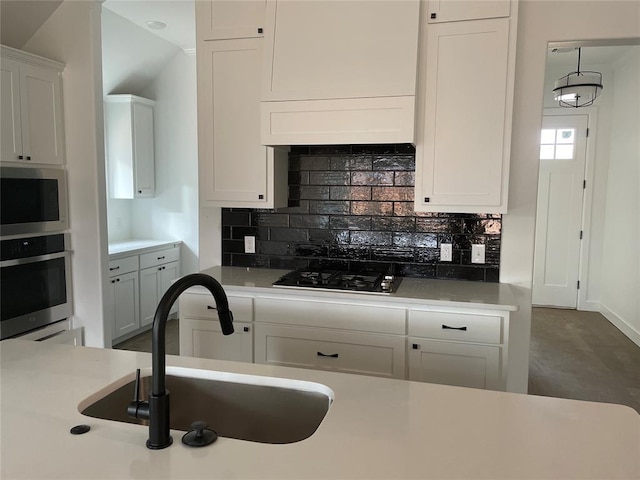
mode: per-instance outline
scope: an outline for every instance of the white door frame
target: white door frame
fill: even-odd
[[[586,158],[585,175],[586,185],[583,197],[582,218],[582,228],[583,235],[580,247],[578,274],[580,285],[577,298],[577,309],[587,311],[599,311],[599,301],[588,301],[588,278],[590,274],[599,274],[599,272],[589,272],[589,261],[591,222],[593,203],[594,180],[595,164],[597,116],[598,111],[597,107],[583,107],[579,109],[557,108],[547,108],[543,110],[543,116],[555,116],[588,115],[588,135],[586,143]]]

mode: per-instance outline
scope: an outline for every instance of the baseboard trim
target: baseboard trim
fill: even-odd
[[[640,333],[616,314],[604,305],[600,303],[600,313],[626,336],[636,344],[640,347]]]
[[[579,302],[578,306],[578,310],[584,311],[601,312],[601,305],[599,302],[595,301],[585,301],[583,302]]]

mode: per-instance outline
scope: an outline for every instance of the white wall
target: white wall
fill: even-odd
[[[570,41],[577,40],[640,37],[640,2],[626,1],[564,1],[520,0],[519,7],[518,37],[509,197],[509,209],[503,220],[501,255],[501,282],[513,283],[520,309],[512,315],[509,371],[507,375],[508,390],[526,392],[528,381],[528,360],[531,322],[531,294],[538,169],[539,139],[543,103],[543,91],[547,48],[550,41]]]
[[[183,240],[181,274],[198,272],[198,177],[196,91],[196,55],[187,55],[181,51],[172,59],[161,73],[143,92],[144,97],[157,99],[154,113],[156,185],[156,194],[154,198],[146,199],[137,199],[132,202],[132,233],[134,238],[150,238]]]
[[[615,74],[613,88],[613,113],[612,117],[608,184],[606,200],[606,220],[604,224],[604,237],[602,283],[602,311],[605,316],[640,346],[640,339],[640,134],[640,47],[636,47],[615,65]]]
[[[98,347],[110,346],[110,332],[103,322],[104,299],[108,292],[103,280],[107,275],[107,240],[105,190],[102,94],[100,32],[100,3],[92,1],[80,1],[67,0],[57,9],[25,45],[24,50],[65,63],[66,67],[63,75],[63,96],[67,169],[68,173],[69,207],[72,255],[72,280],[74,299],[73,327],[84,326],[86,345]]]

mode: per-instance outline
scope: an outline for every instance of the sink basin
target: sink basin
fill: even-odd
[[[166,387],[170,392],[170,429],[188,431],[194,421],[205,421],[219,436],[264,443],[277,444],[294,443],[308,438],[316,431],[329,409],[334,397],[333,391],[324,385],[312,382],[175,367],[166,367]],[[77,409],[85,416],[135,424],[148,425],[148,421],[131,418],[127,414],[127,406],[134,396],[135,372],[122,378],[81,402]],[[151,390],[151,370],[141,371],[140,399],[147,399]]]

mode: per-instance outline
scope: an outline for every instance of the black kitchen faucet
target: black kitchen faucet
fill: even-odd
[[[172,445],[172,438],[170,434],[170,413],[169,392],[165,387],[166,365],[165,353],[166,347],[165,335],[166,325],[171,308],[182,292],[191,287],[198,285],[206,287],[214,297],[223,335],[229,335],[234,333],[232,312],[229,310],[227,297],[220,283],[210,276],[203,274],[190,274],[179,279],[170,286],[160,301],[155,313],[152,329],[152,390],[148,401],[141,401],[137,398],[139,377],[136,381],[136,399],[129,404],[127,411],[132,418],[149,419],[149,438],[146,444],[149,449],[162,449]]]

